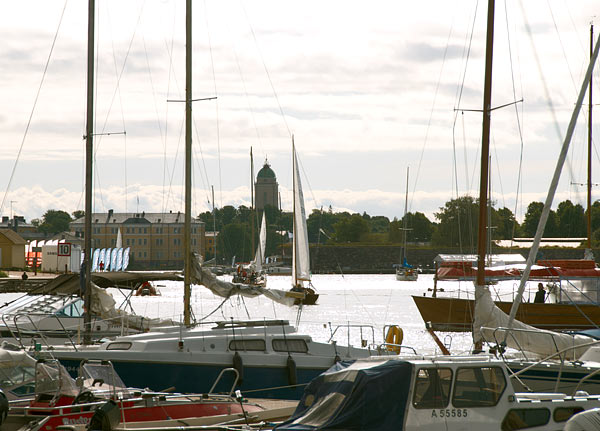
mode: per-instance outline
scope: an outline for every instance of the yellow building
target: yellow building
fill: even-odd
[[[0,268],[17,268],[21,269],[25,267],[25,247],[26,241],[17,233],[9,229],[0,229]]]
[[[130,269],[179,269],[183,268],[184,236],[184,213],[179,212],[159,213],[115,213],[111,210],[106,213],[93,213],[92,218],[92,248],[115,248],[119,231],[121,231],[122,243],[123,248],[130,247]],[[192,250],[204,256],[205,252],[204,243],[205,226],[203,221],[192,218],[190,244]],[[74,221],[69,225],[77,237],[84,238],[84,217]]]

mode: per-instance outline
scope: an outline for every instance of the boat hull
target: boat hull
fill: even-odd
[[[521,322],[538,328],[556,331],[567,330],[581,330],[593,328],[600,326],[600,307],[589,304],[581,304],[521,303],[517,311],[516,319]],[[474,300],[444,297],[435,298],[420,296],[413,296],[414,301],[424,321],[432,329],[438,331],[466,332],[472,330],[474,310]],[[513,302],[494,302],[500,309],[508,314]]]
[[[152,390],[161,391],[171,387],[175,387],[175,391],[185,393],[208,393],[219,374],[226,367],[218,365],[200,364],[196,365],[164,362],[160,363],[145,361],[121,361],[112,359],[112,364],[127,386],[138,387],[147,387]],[[296,385],[291,385],[288,368],[284,366],[243,366],[243,378],[236,388],[242,391],[243,396],[258,398],[283,399],[300,399],[304,391],[305,385],[330,367],[314,368],[296,368]],[[229,392],[233,383],[233,375],[223,375],[213,392],[218,393]],[[82,358],[59,358],[60,361],[72,375],[75,376]]]

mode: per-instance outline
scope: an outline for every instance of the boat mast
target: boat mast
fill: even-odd
[[[407,170],[405,200],[405,204],[403,222],[403,242],[402,257],[401,264],[403,267],[406,257],[407,234],[407,205],[408,201],[409,173],[409,166],[407,166]]]
[[[485,260],[487,241],[487,208],[488,196],[487,191],[488,187],[489,151],[489,146],[491,114],[491,100],[492,78],[494,23],[494,16],[495,0],[488,0],[487,32],[486,43],[485,75],[484,90],[483,113],[482,141],[481,160],[479,203],[478,236],[478,242],[477,246],[478,256],[478,262],[476,283],[476,287],[483,287],[485,284]]]
[[[217,245],[216,224],[216,216],[215,205],[214,190],[214,186],[211,185],[212,196],[213,224],[213,235],[214,257],[215,262],[214,266],[218,265],[217,264]]]
[[[591,239],[592,235],[591,226],[592,198],[591,196],[592,192],[592,113],[593,109],[592,100],[593,79],[590,79],[589,88],[589,99],[588,130],[588,164],[587,193],[587,248],[591,251]],[[593,23],[590,26],[590,60],[593,55]]]
[[[191,247],[190,243],[191,231],[191,171],[192,165],[191,161],[192,151],[192,80],[191,72],[192,68],[192,0],[186,0],[186,78],[185,101],[185,205],[184,228],[184,323],[187,327],[191,325]]]
[[[251,184],[250,182],[251,188],[251,205],[250,212],[251,234],[251,252],[255,251],[255,232],[254,209],[255,205],[254,186],[254,174],[253,155],[252,146],[250,149],[250,158]]]
[[[84,344],[91,344],[91,292],[92,236],[91,222],[92,220],[92,192],[93,170],[93,138],[94,102],[93,98],[94,94],[94,65],[95,7],[95,0],[89,0],[88,5],[88,30],[87,63],[87,97],[86,132],[85,140],[86,138],[85,195],[84,247],[85,288],[84,297]]]
[[[297,286],[298,282],[298,277],[297,273],[298,269],[297,260],[297,239],[296,206],[296,180],[297,182],[296,173],[296,157],[295,150],[294,137],[292,134],[292,138],[293,174],[293,211],[292,215],[293,223],[293,235],[292,239],[293,251],[293,260],[292,283],[293,287]]]

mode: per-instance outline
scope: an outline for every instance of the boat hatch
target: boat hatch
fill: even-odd
[[[128,350],[131,348],[132,344],[131,342],[112,342],[107,345],[106,350]]]

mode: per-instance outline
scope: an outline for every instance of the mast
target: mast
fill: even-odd
[[[192,80],[191,72],[192,68],[192,0],[186,0],[186,78],[185,101],[185,204],[184,227],[184,325],[191,326],[191,248],[190,244],[191,228],[191,171],[192,165],[191,161],[192,151]]]
[[[483,287],[485,284],[485,260],[487,240],[487,206],[488,196],[487,192],[488,184],[489,139],[490,137],[492,76],[493,54],[494,20],[494,16],[495,0],[488,0],[487,32],[486,41],[485,77],[484,88],[483,115],[482,140],[480,182],[479,205],[478,234],[478,242],[477,246],[478,256],[478,262],[476,283],[476,287]]]
[[[297,267],[298,269],[297,260],[297,236],[296,215],[296,180],[297,182],[296,173],[296,157],[295,150],[294,137],[292,134],[292,139],[293,175],[293,182],[292,186],[293,192],[293,232],[292,243],[293,249],[292,282],[292,286],[296,286],[298,283]]]
[[[251,253],[255,248],[255,233],[254,210],[255,205],[254,192],[254,174],[253,155],[252,146],[250,149],[250,161],[251,165],[250,168],[251,174],[251,204],[250,213],[251,235]]]
[[[403,267],[406,257],[407,232],[407,211],[409,179],[409,166],[407,166],[407,170],[405,200],[405,204],[403,222],[403,242],[402,257],[401,264]]]
[[[588,175],[587,182],[587,238],[588,236],[587,247],[591,251],[591,239],[592,235],[591,226],[592,198],[591,196],[592,192],[592,111],[593,113],[592,96],[593,80],[590,78],[589,87],[589,102],[588,109],[589,107],[588,122],[588,167],[587,171]],[[593,55],[593,23],[590,26],[590,60]]]
[[[217,264],[217,248],[216,221],[216,213],[215,209],[214,190],[214,186],[211,185],[212,196],[213,216],[213,239],[214,253],[215,267]]]
[[[95,0],[89,0],[88,7],[88,30],[87,63],[87,99],[86,132],[85,141],[86,139],[85,190],[84,254],[85,280],[84,307],[84,344],[91,344],[91,280],[92,230],[91,226],[92,216],[92,192],[93,170],[93,138],[94,102],[93,98],[94,94],[94,59],[95,55],[94,51],[95,21]]]

